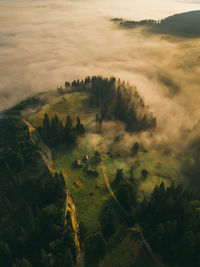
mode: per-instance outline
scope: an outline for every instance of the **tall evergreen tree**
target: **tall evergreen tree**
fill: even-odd
[[[67,132],[71,130],[72,130],[73,125],[71,117],[68,115],[67,115],[65,127],[65,131]]]
[[[80,118],[78,115],[77,119],[76,130],[79,135],[80,135],[84,134],[85,130],[83,125],[80,120]]]
[[[44,114],[43,124],[43,128],[47,130],[49,130],[50,126],[50,123],[49,118],[47,113]]]
[[[44,116],[43,122],[43,126],[42,133],[44,141],[47,141],[49,137],[50,127],[50,122],[49,117],[47,113],[45,113]]]

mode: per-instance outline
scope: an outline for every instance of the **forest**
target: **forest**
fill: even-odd
[[[145,105],[144,100],[137,90],[137,88],[128,84],[123,81],[117,80],[113,77],[109,78],[105,78],[100,76],[95,76],[91,77],[86,77],[84,81],[74,80],[71,85],[74,90],[84,90],[89,93],[89,104],[92,106],[97,106],[100,110],[100,115],[99,113],[97,119],[100,123],[104,120],[119,120],[125,123],[128,131],[134,132],[138,132],[150,129],[154,129],[156,126],[156,119],[152,112],[150,111],[148,106]]]
[[[120,168],[118,160],[121,156],[114,157],[107,147],[106,152],[102,150],[100,144],[94,144],[96,136],[106,139],[101,131],[101,125],[106,122],[115,121],[120,121],[124,123],[126,133],[135,134],[145,131],[154,131],[156,127],[156,119],[135,87],[114,78],[106,78],[93,76],[80,80],[65,83],[65,88],[59,88],[51,94],[53,104],[49,105],[39,98],[30,98],[3,113],[0,123],[0,260],[4,267],[50,267],[65,266],[73,267],[80,263],[80,252],[83,254],[82,266],[89,267],[101,266],[104,259],[110,257],[114,240],[120,237],[123,241],[127,235],[135,242],[141,244],[141,249],[151,258],[155,258],[167,266],[199,267],[200,263],[199,251],[200,243],[200,198],[194,188],[198,186],[199,138],[190,144],[190,153],[184,159],[182,171],[193,183],[193,187],[175,183],[176,177],[171,177],[171,183],[167,183],[167,177],[155,185],[153,191],[146,192],[140,188],[142,183],[152,179],[151,169],[145,167],[144,161],[140,163],[139,156],[151,153],[143,148],[142,144],[135,141],[130,149],[130,156],[135,160],[133,164],[126,162],[126,169]],[[96,224],[93,228],[93,212],[88,219],[83,216],[93,203],[98,207]],[[70,212],[66,212],[67,206],[72,208],[72,204],[77,207],[78,229],[75,233],[74,224]],[[22,116],[29,105],[35,108],[39,106],[39,112],[26,118]],[[35,118],[38,123],[32,130],[38,141],[34,143],[34,136],[28,125]],[[47,147],[52,153],[53,160],[52,165],[49,158],[41,148]],[[114,168],[115,176],[111,177],[108,164],[115,162]],[[75,96],[74,111],[69,109],[68,96],[71,102]],[[137,256],[130,259],[130,266],[137,266]],[[68,193],[72,189],[72,199],[74,203],[69,204]],[[80,145],[83,140],[86,144],[80,153]],[[137,167],[141,164],[139,179]],[[88,206],[81,203],[87,198]],[[95,128],[88,127],[88,120]],[[83,113],[78,107],[82,103]],[[79,252],[77,248],[80,241],[80,250]],[[118,137],[113,136],[114,143]],[[107,177],[112,180],[106,182]],[[189,160],[194,156],[194,161]],[[54,165],[58,171],[54,171]],[[150,253],[147,246],[151,248]],[[140,263],[144,265],[142,259]]]
[[[46,144],[54,147],[60,145],[64,144],[68,146],[74,146],[77,140],[78,136],[80,136],[84,134],[85,130],[83,125],[80,120],[80,119],[79,115],[77,118],[77,122],[75,126],[73,126],[73,122],[71,117],[68,114],[66,117],[66,121],[64,125],[62,123],[59,119],[57,115],[55,115],[50,121],[48,114],[44,113],[43,125],[37,128],[37,129],[41,136],[43,140]]]
[[[200,267],[200,89],[200,0],[48,0],[0,0],[0,186],[0,267]]]
[[[141,202],[138,198],[138,193],[137,183],[132,173],[129,177],[124,177],[123,170],[117,170],[115,179],[112,187],[123,208],[127,211],[127,214],[122,216],[113,204],[111,204],[109,200],[103,209],[100,215],[101,229],[102,233],[107,241],[120,227],[130,227],[134,225],[139,225],[148,241],[151,245],[154,251],[160,255],[163,261],[171,266],[192,266],[197,267],[200,263],[199,251],[200,243],[200,201],[196,199],[192,192],[188,189],[184,189],[181,185],[176,186],[173,184],[169,187],[165,187],[164,182],[154,188],[154,190],[150,196],[146,196]]]
[[[190,11],[192,12],[187,12],[179,14],[174,15],[160,20],[159,21],[151,19],[152,20],[148,20],[134,21],[117,18],[112,19],[113,22],[118,24],[122,27],[129,28],[129,29],[139,27],[145,27],[144,29],[148,31],[148,32],[162,34],[167,34],[180,37],[191,38],[197,38],[200,36],[200,32],[199,28],[200,24],[200,11]]]
[[[73,239],[73,231],[70,222],[65,227],[65,216],[66,188],[64,179],[62,173],[55,173],[54,178],[41,159],[38,147],[31,141],[27,125],[23,122],[20,117],[10,117],[5,117],[0,120],[0,212],[0,258],[1,266],[8,267],[55,266],[72,266],[76,259],[76,251]]]

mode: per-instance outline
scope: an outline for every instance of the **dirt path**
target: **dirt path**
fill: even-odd
[[[116,203],[119,207],[122,212],[127,216],[128,216],[128,213],[127,212],[122,206],[119,202],[114,193],[110,185],[109,180],[107,173],[106,168],[102,160],[101,162],[101,166],[105,182],[108,190],[110,194]]]
[[[135,231],[139,233],[142,241],[146,248],[148,252],[154,261],[156,265],[156,266],[161,267],[166,267],[157,257],[153,252],[150,245],[144,236],[141,226],[138,224],[136,224],[136,225],[128,230],[133,231]]]
[[[122,212],[127,216],[128,216],[128,213],[127,212],[122,206],[119,202],[114,193],[110,185],[109,180],[107,173],[106,166],[104,164],[103,160],[101,160],[101,166],[104,179],[108,190],[110,194]],[[98,151],[98,147],[96,143],[95,132],[96,134],[96,127],[95,125],[94,133],[92,139],[95,152],[96,151]]]
[[[150,255],[154,261],[157,267],[166,267],[156,256],[153,252],[150,245],[144,236],[142,229],[142,227],[138,224],[136,224],[136,225],[128,230],[132,231],[136,231],[139,232],[141,239],[147,250]],[[102,160],[101,162],[101,166],[105,182],[107,187],[110,194],[117,204],[122,212],[127,216],[128,216],[128,214],[126,210],[122,207],[115,195],[110,185],[109,180],[106,169],[106,167],[103,162]],[[93,135],[93,140],[94,150],[97,151],[98,149],[98,147],[96,143],[95,134]],[[96,134],[96,126],[95,128],[95,132]]]

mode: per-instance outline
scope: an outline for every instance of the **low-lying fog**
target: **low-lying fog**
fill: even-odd
[[[158,119],[158,129],[166,129],[164,134],[168,137],[176,136],[182,128],[191,127],[199,120],[200,114],[199,104],[200,100],[199,86],[200,82],[200,39],[181,39],[156,35],[145,35],[139,30],[126,30],[120,28],[109,19],[116,17],[139,20],[148,18],[160,19],[176,13],[200,9],[200,1],[174,0],[84,0],[28,1],[0,0],[0,110],[7,108],[23,98],[40,91],[54,89],[65,81],[92,75],[116,76],[136,85]]]

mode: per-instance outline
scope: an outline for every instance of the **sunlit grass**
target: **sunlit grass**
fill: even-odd
[[[43,106],[41,110],[37,113],[30,116],[29,119],[33,124],[34,126],[38,126],[42,125],[42,121],[45,113],[49,114],[49,118],[51,118],[57,114],[60,120],[64,123],[65,123],[67,114],[68,115],[70,115],[75,123],[78,115],[79,116],[80,116],[82,122],[86,124],[90,123],[91,121],[89,120],[94,119],[94,113],[98,112],[96,111],[98,110],[90,108],[87,102],[88,97],[87,93],[83,92],[75,92],[71,93],[68,93],[64,95],[53,98],[49,103]]]
[[[85,154],[89,155],[89,160],[93,157],[94,149],[92,143],[88,141],[87,137],[80,139],[79,143],[75,149],[65,151],[61,150],[56,153],[54,157],[54,166],[57,171],[63,170],[62,171],[66,180],[66,183],[68,188],[72,194],[81,221],[83,221],[87,228],[91,230],[91,231],[99,227],[99,222],[98,217],[101,210],[103,203],[110,197],[106,189],[102,171],[100,166],[97,168],[99,175],[98,177],[89,177],[84,173],[83,168],[79,169],[75,169],[71,166],[76,159],[82,159]]]
[[[79,115],[86,128],[86,135],[78,140],[77,146],[73,150],[60,147],[54,154],[54,167],[56,171],[62,171],[64,175],[66,182],[68,188],[72,194],[80,218],[91,231],[99,227],[99,223],[98,216],[105,201],[109,198],[109,194],[107,190],[102,171],[100,166],[97,168],[99,176],[95,178],[89,177],[84,173],[83,169],[76,169],[72,168],[73,162],[78,159],[81,160],[86,153],[90,160],[94,154],[93,132],[95,117],[98,110],[89,107],[88,102],[88,95],[84,92],[74,92],[53,98],[50,103],[44,106],[40,112],[29,117],[29,119],[33,124],[35,126],[41,125],[43,119],[44,113],[48,113],[50,118],[57,114],[60,120],[65,121],[67,114],[71,116],[74,122]],[[172,177],[176,177],[177,162],[168,155],[165,156],[158,152],[154,152],[150,151],[146,152],[140,152],[135,156],[131,156],[125,157],[121,156],[112,158],[108,153],[107,140],[102,135],[101,145],[98,146],[103,161],[111,184],[115,178],[116,170],[122,168],[124,171],[124,176],[128,178],[130,177],[130,168],[133,166],[134,177],[138,185],[139,190],[145,193],[149,193],[153,191],[154,187],[162,182],[166,183],[166,186],[170,185]],[[142,170],[144,169],[148,170],[148,174],[146,178],[142,177]]]

